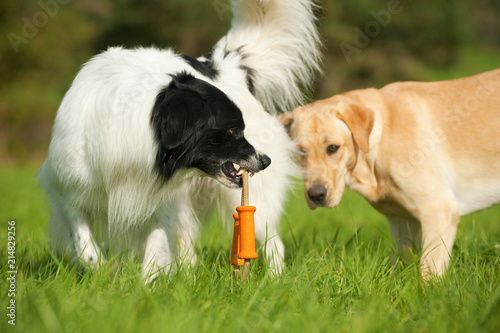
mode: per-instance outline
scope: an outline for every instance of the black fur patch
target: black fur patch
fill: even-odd
[[[216,79],[219,74],[219,72],[214,66],[214,64],[212,60],[207,56],[208,60],[202,62],[192,57],[185,55],[181,55],[181,56],[186,62],[190,64],[191,67],[203,75],[213,80]]]
[[[254,71],[252,68],[242,65],[240,65],[240,69],[246,73],[246,82],[248,90],[253,94],[251,95],[255,95],[254,79],[255,79]],[[236,49],[236,51],[242,58],[243,61],[247,56],[243,50],[243,46],[240,47]]]
[[[170,84],[158,93],[155,104],[152,111],[151,122],[157,144],[156,167],[160,174],[168,180],[178,170],[182,168],[197,168],[209,175],[215,177],[221,172],[221,165],[228,162],[233,162],[243,166],[258,155],[255,150],[243,136],[244,124],[242,114],[238,107],[219,89],[214,86],[184,72],[173,76]]]
[[[240,66],[241,69],[246,72],[246,81],[248,90],[250,91],[252,95],[255,95],[254,81],[254,78],[253,69],[250,68],[245,66]]]

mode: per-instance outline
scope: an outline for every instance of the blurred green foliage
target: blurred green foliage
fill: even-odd
[[[160,47],[172,47],[181,52],[194,56],[207,52],[229,27],[231,18],[227,0],[114,0],[41,0],[37,1],[0,1],[0,35],[3,41],[0,45],[0,155],[1,162],[40,161],[45,156],[54,115],[63,96],[80,66],[92,56],[110,46],[119,45],[129,47],[154,45]],[[342,91],[371,86],[379,87],[396,80],[432,80],[472,74],[500,66],[500,2],[493,0],[322,0],[318,9],[319,22],[325,45],[325,75],[318,79],[317,88],[312,98],[322,98]],[[350,45],[355,51],[347,58],[339,45]]]

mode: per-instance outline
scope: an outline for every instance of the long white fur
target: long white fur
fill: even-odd
[[[319,69],[320,54],[319,47],[319,37],[316,27],[313,12],[314,6],[308,0],[278,1],[258,1],[232,0],[234,16],[230,32],[215,46],[220,50],[240,48],[247,57],[243,60],[243,64],[255,70],[256,90],[256,97],[268,111],[273,111],[276,106],[284,111],[295,106],[297,102],[302,100],[302,89],[311,87],[312,82],[311,78]]]
[[[155,143],[150,122],[151,111],[158,91],[170,83],[169,73],[187,72],[216,86],[228,95],[242,111],[246,127],[244,135],[254,147],[272,158],[271,166],[250,179],[250,203],[256,207],[256,239],[264,246],[273,274],[280,274],[283,267],[284,247],[278,233],[278,226],[291,176],[296,176],[297,172],[291,158],[293,146],[277,118],[265,112],[292,106],[301,101],[301,87],[308,87],[319,62],[318,39],[310,2],[305,0],[233,0],[235,16],[230,32],[214,47],[213,59],[220,75],[213,81],[192,69],[186,61],[172,51],[147,48],[131,49],[111,48],[90,60],[80,71],[63,100],[57,114],[48,156],[39,174],[42,185],[50,196],[52,208],[49,224],[52,246],[72,260],[78,260],[94,268],[105,260],[101,245],[116,252],[129,250],[143,257],[143,270],[148,282],[160,272],[175,270],[175,258],[193,265],[197,259],[192,247],[199,234],[200,224],[209,209],[217,205],[223,222],[230,223],[230,215],[239,203],[240,191],[227,188],[211,178],[201,177],[193,170],[180,171],[166,184],[160,185],[154,171]],[[256,98],[248,91],[245,72],[241,66],[252,68]],[[99,245],[92,233],[93,229],[102,231]]]

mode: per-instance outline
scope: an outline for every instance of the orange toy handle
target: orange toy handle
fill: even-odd
[[[255,239],[254,214],[257,208],[253,206],[238,206],[236,209],[239,214],[240,243],[240,250],[237,257],[244,259],[256,259],[258,256],[255,250]],[[234,241],[234,235],[233,237],[233,243]]]
[[[233,239],[232,246],[231,257],[230,261],[233,266],[243,266],[244,264],[244,259],[239,259],[238,254],[240,251],[240,238],[241,238],[239,214],[234,212],[233,216],[234,220],[234,226]]]
[[[240,267],[243,266],[243,272],[241,276],[244,282],[248,275],[250,264],[250,259],[256,259],[258,256],[255,250],[255,237],[254,214],[257,209],[253,206],[249,206],[249,197],[248,192],[249,188],[248,179],[248,172],[244,171],[242,175],[243,190],[242,191],[242,204],[236,208],[237,212],[232,215],[235,221],[234,227],[232,248],[230,262],[234,266],[233,277],[240,276]]]

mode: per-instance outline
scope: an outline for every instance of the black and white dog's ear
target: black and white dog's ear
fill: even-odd
[[[174,77],[171,83],[158,94],[153,109],[151,121],[155,134],[156,139],[164,149],[173,149],[181,145],[192,135],[196,134],[195,124],[199,122],[199,118],[203,116],[203,112],[199,112],[203,109],[203,100],[199,93],[192,86],[196,84],[195,79],[190,82],[187,81],[188,77],[183,75],[181,82],[178,77]]]
[[[181,157],[189,147],[189,142],[195,142],[196,138],[203,131],[202,127],[208,122],[207,118],[207,112],[204,112],[205,104],[204,99],[198,90],[198,80],[192,76],[187,74],[181,74],[173,77],[172,82],[158,93],[152,112],[151,118],[151,122],[154,133],[155,139],[158,145],[157,149],[156,164],[162,174],[168,178],[174,174],[177,169],[183,167],[183,162]]]

